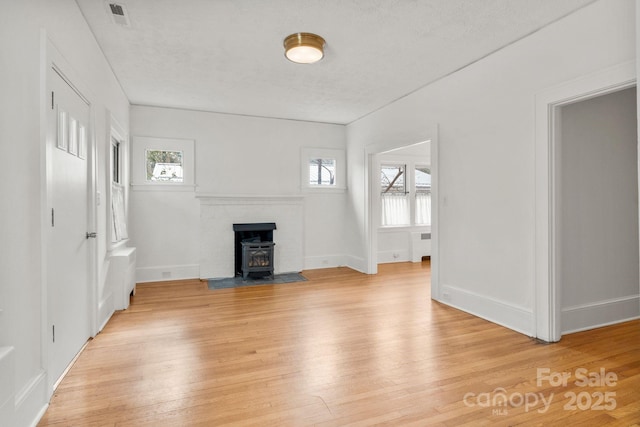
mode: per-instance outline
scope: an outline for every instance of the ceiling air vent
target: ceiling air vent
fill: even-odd
[[[116,24],[127,27],[130,27],[130,23],[127,11],[124,5],[116,3],[108,3],[109,9],[113,20]]]

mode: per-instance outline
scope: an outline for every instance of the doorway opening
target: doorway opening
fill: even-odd
[[[562,165],[560,148],[562,136],[561,119],[563,107],[634,87],[636,83],[635,62],[629,61],[545,90],[536,95],[535,175],[535,279],[533,284],[534,306],[534,321],[532,327],[534,337],[549,342],[559,341],[563,333],[562,320],[563,314],[561,272],[565,260],[561,255],[562,224],[560,220],[562,199],[561,176],[557,173]],[[615,302],[616,297],[594,303],[584,303],[564,308],[585,308],[598,306],[606,302]],[[640,287],[636,282],[636,297],[629,296],[636,299]],[[598,174],[602,172],[598,167],[594,174]],[[640,304],[636,303],[636,309],[640,310]],[[594,242],[597,248],[600,242]],[[635,196],[637,206],[637,190]],[[609,306],[605,311],[611,311]],[[597,262],[597,258],[590,261]]]
[[[638,245],[638,169],[636,87],[631,87],[559,107],[556,135],[554,183],[555,205],[554,227],[556,238],[555,262],[557,283],[560,289],[560,333],[565,334],[585,330],[620,322],[638,317],[640,305],[638,294],[640,267]]]
[[[374,169],[379,172],[376,192],[376,182],[372,182],[372,205],[374,209],[373,219],[377,225],[377,242],[378,248],[376,255],[378,264],[401,262],[418,262],[424,257],[431,257],[431,179],[430,142],[426,141],[411,146],[376,154],[374,158]]]
[[[437,126],[427,127],[422,138],[416,138],[415,142],[380,142],[365,147],[366,184],[367,188],[365,194],[367,198],[366,207],[367,270],[367,274],[377,274],[379,262],[408,261],[420,261],[422,257],[417,255],[419,250],[424,249],[427,239],[429,246],[427,255],[430,259],[431,283],[431,296],[435,299],[439,299],[438,262],[438,153]],[[391,249],[380,255],[381,211],[381,157],[402,156],[410,166],[408,170],[403,162],[404,168],[403,174],[413,174],[412,178],[407,179],[408,183],[415,182],[416,171],[428,170],[430,181],[430,192],[429,196],[430,208],[429,228],[423,230],[412,230],[411,224],[407,227],[401,227],[389,228],[388,235],[383,235],[384,244],[396,238],[395,234],[401,233],[400,241],[404,240],[398,248],[405,247],[404,251]],[[408,220],[415,222],[415,204],[408,203]],[[416,251],[412,250],[415,243]]]

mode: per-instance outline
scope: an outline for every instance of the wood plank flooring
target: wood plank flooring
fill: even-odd
[[[429,299],[429,262],[380,265],[380,274],[371,277],[346,268],[306,271],[307,282],[209,291],[205,282],[190,281],[141,284],[128,310],[116,313],[101,333],[85,349],[58,388],[39,426],[358,426],[381,425],[418,426],[541,425],[640,425],[640,320],[567,336],[558,344],[545,344]],[[561,385],[560,375],[567,372],[567,385]],[[592,381],[584,385],[584,375]]]

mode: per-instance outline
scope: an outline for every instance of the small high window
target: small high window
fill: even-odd
[[[174,182],[183,183],[183,151],[146,150],[146,177],[147,181]]]
[[[346,190],[346,167],[345,154],[344,150],[323,148],[302,148],[301,153],[301,187],[303,191],[320,192],[340,192]]]
[[[313,186],[335,186],[336,163],[336,159],[324,159],[321,158],[317,159],[309,159],[309,184]]]
[[[132,148],[132,186],[134,190],[161,191],[195,191],[195,140],[150,137],[134,136]]]

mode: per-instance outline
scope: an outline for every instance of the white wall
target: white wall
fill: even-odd
[[[563,333],[587,329],[633,318],[639,315],[638,197],[636,106],[636,88],[632,88],[561,107],[561,137],[559,142],[558,199],[558,268],[562,308],[561,325]]]
[[[404,139],[411,140],[424,132],[425,123],[438,122],[439,156],[438,160],[439,178],[440,287],[445,302],[527,334],[533,334],[534,241],[534,122],[535,95],[544,89],[635,58],[635,6],[632,0],[601,0],[543,29],[348,126],[348,152],[350,176],[350,208],[353,215],[349,229],[354,231],[354,256],[366,257],[367,252],[364,231],[366,215],[366,197],[364,190],[365,147],[385,140]]]
[[[124,127],[128,127],[128,103],[81,14],[75,2],[71,0],[33,0],[26,2],[4,2],[0,25],[0,54],[2,66],[3,95],[0,99],[0,139],[3,151],[10,152],[10,159],[3,164],[3,179],[0,183],[2,198],[0,205],[0,232],[2,239],[0,266],[0,347],[13,347],[12,378],[0,377],[0,389],[9,388],[10,398],[5,402],[0,402],[0,425],[23,426],[34,422],[47,403],[45,361],[41,340],[44,314],[42,310],[41,221],[44,208],[41,204],[41,186],[44,172],[40,162],[42,144],[40,123],[41,97],[44,101],[44,89],[41,85],[41,29],[45,29],[48,36],[72,67],[75,74],[89,90],[95,119],[95,133],[100,154],[106,152],[106,117],[108,108]],[[103,278],[107,275],[106,242],[103,236],[99,241],[99,275]],[[105,160],[103,156],[100,161],[98,189],[105,195]],[[98,234],[104,236],[106,208],[103,204],[99,212]],[[107,292],[103,283],[99,283],[101,290]]]
[[[345,149],[345,126],[211,113],[164,108],[133,106],[131,110],[131,135],[189,139],[195,140],[197,194],[209,194],[229,196],[304,196],[304,268],[330,267],[344,264],[343,226],[346,192],[302,192],[300,167],[301,149],[305,147]],[[138,279],[143,282],[170,278],[161,274],[168,272],[171,279],[187,277],[199,277],[200,203],[194,192],[155,192],[133,190],[131,196],[131,235],[133,243],[138,249]]]

